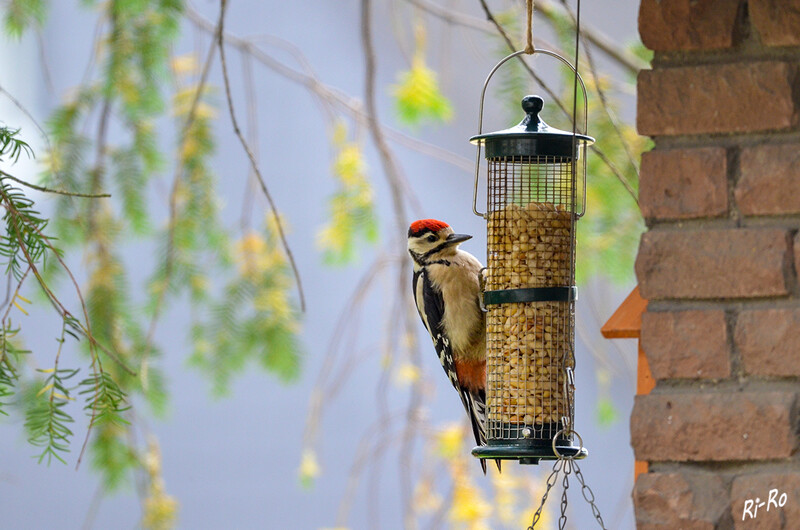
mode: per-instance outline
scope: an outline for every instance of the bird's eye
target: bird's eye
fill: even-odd
[[[437,237],[434,235],[429,235],[427,238],[427,239],[429,242],[433,242],[437,240]]]

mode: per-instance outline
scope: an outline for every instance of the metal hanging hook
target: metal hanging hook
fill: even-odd
[[[588,132],[588,100],[586,88],[583,80],[575,67],[566,59],[557,53],[543,49],[533,49],[532,51],[524,50],[517,51],[505,57],[494,66],[485,80],[481,93],[479,111],[478,135],[482,135],[483,118],[486,92],[491,79],[497,70],[508,61],[523,54],[533,55],[540,54],[550,56],[557,59],[572,70],[581,87],[583,98],[583,133]],[[480,169],[482,141],[478,139],[474,179],[473,198],[472,210],[475,215],[487,219],[489,213],[477,211],[477,203],[478,184]],[[582,180],[583,184],[582,205],[581,211],[576,213],[577,218],[583,217],[586,209],[586,165],[585,162],[582,166]],[[578,157],[576,132],[573,130],[574,158]],[[576,115],[571,118],[575,124]],[[577,94],[573,94],[574,99]]]

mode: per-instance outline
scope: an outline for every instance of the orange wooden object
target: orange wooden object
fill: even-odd
[[[642,298],[639,293],[639,287],[637,286],[622,303],[608,320],[601,328],[602,335],[606,338],[639,338],[641,327],[641,315],[646,309],[647,305],[647,301]]]
[[[606,338],[633,338],[640,339],[641,331],[641,316],[647,308],[647,301],[641,297],[637,286],[628,296],[601,328],[602,335]],[[641,347],[641,342],[639,339],[638,350],[637,377],[637,395],[648,394],[655,385],[645,354]],[[648,472],[648,463],[644,461],[635,461],[635,480],[639,474]]]

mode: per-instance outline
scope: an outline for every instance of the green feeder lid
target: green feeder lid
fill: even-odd
[[[521,105],[526,114],[525,118],[516,126],[509,129],[477,135],[470,138],[471,143],[483,143],[485,147],[485,158],[549,156],[573,158],[577,144],[573,141],[584,142],[586,146],[594,143],[595,139],[586,135],[560,130],[549,126],[538,116],[543,107],[544,101],[540,96],[530,95],[523,98]]]

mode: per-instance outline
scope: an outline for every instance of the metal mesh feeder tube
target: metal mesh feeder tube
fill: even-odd
[[[472,453],[479,458],[517,459],[522,463],[537,463],[541,459],[555,459],[559,456],[582,458],[588,453],[581,445],[574,444],[574,306],[577,295],[575,284],[575,224],[585,208],[585,148],[595,140],[587,135],[553,129],[538,117],[544,101],[537,96],[526,96],[521,104],[526,116],[519,125],[506,130],[473,136],[471,140],[483,147],[488,167],[487,212],[483,215],[487,221],[487,264],[484,280],[485,285],[487,373],[487,445],[475,448]]]

